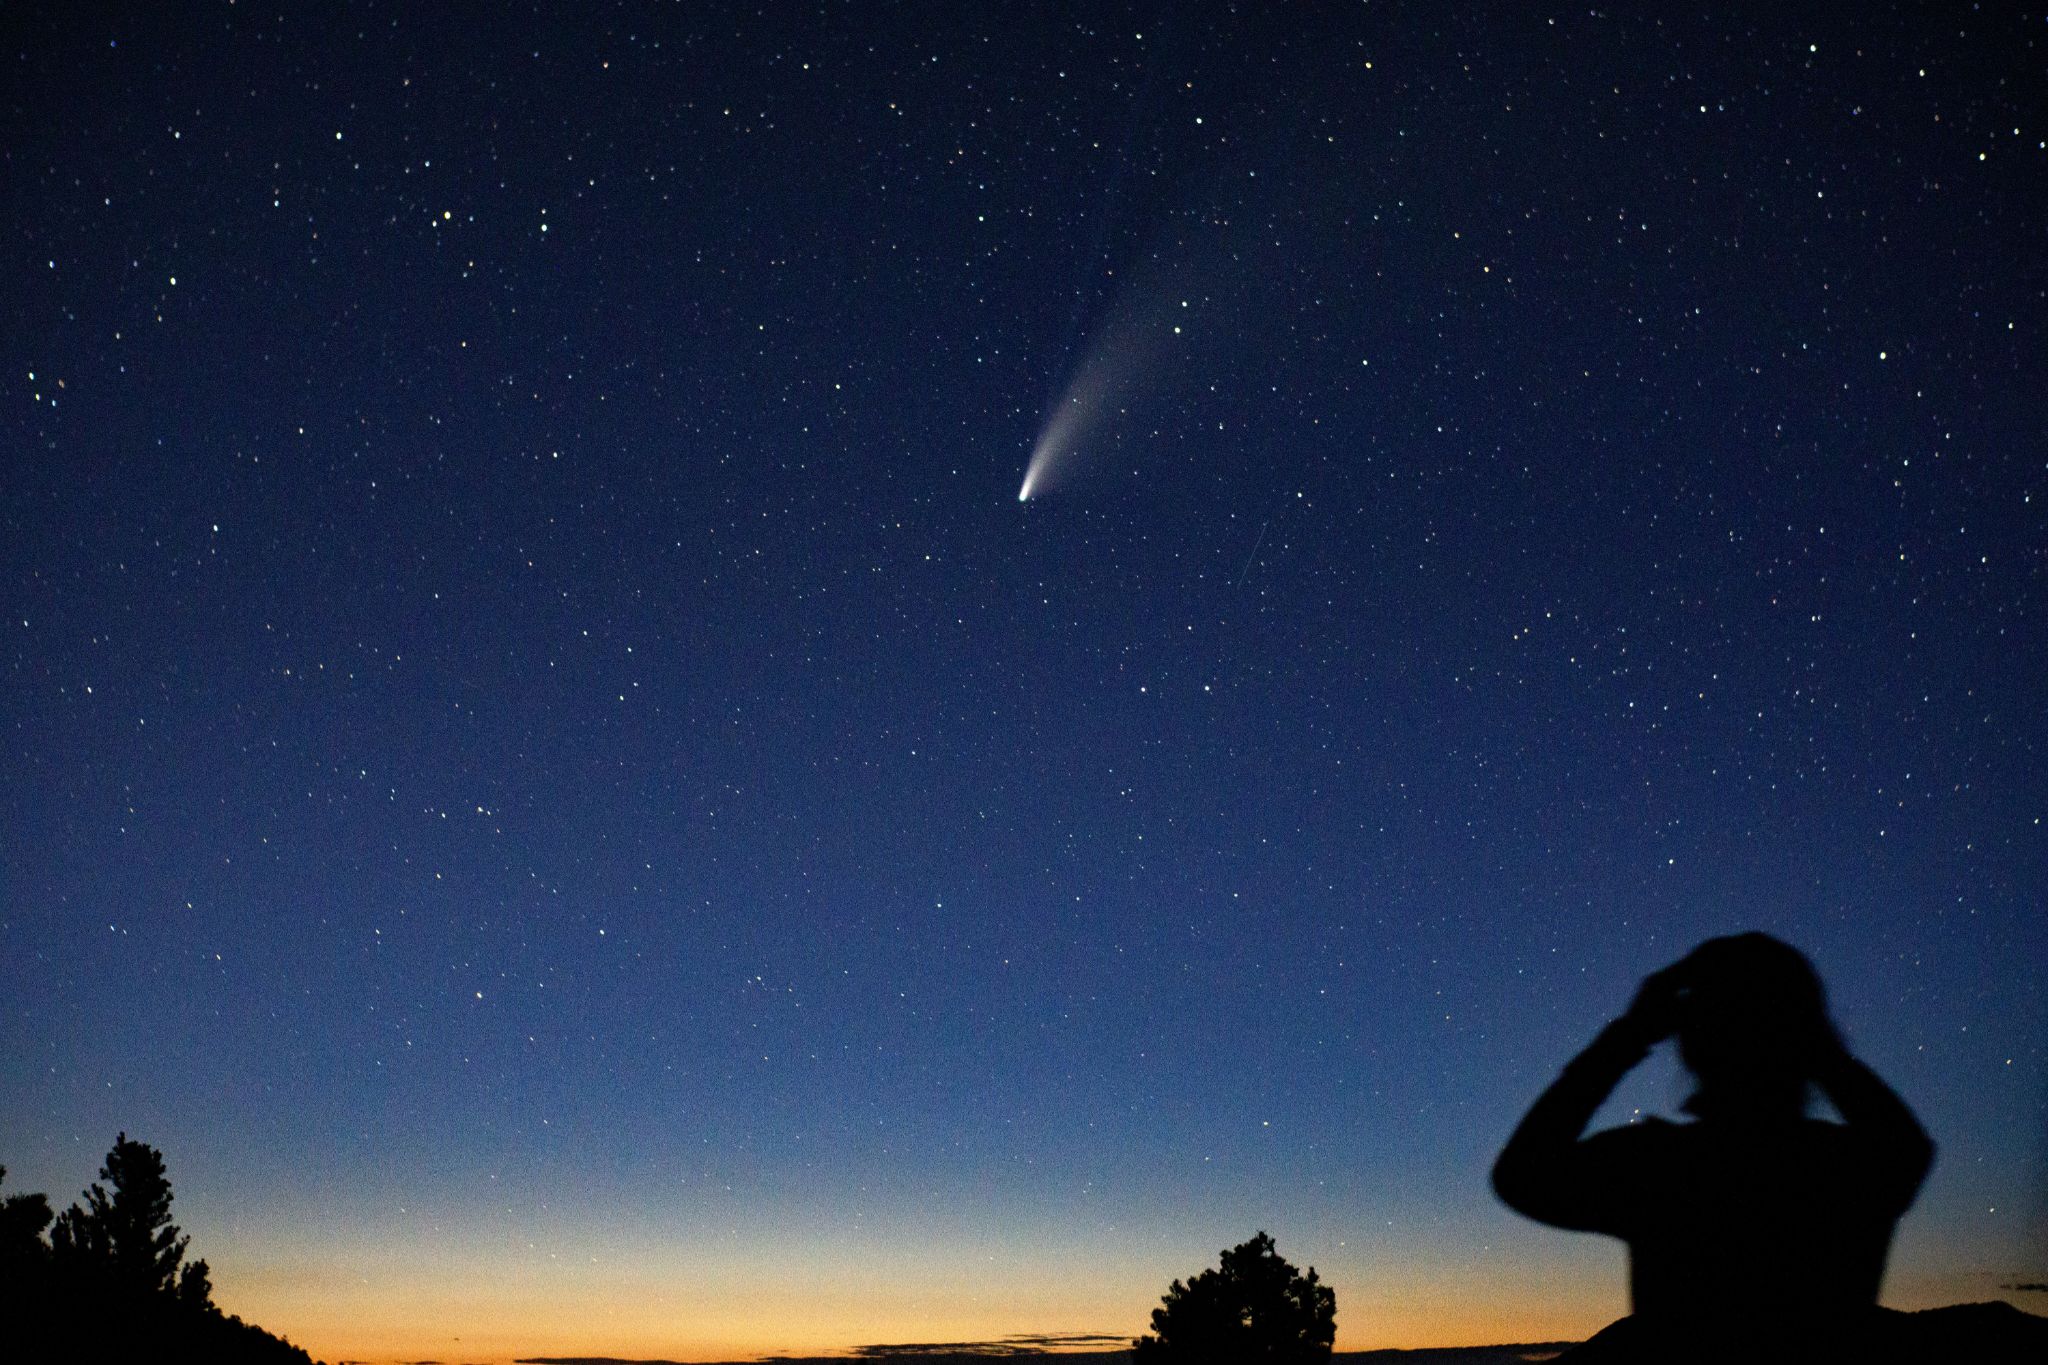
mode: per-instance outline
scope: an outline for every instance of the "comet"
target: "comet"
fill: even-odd
[[[1061,465],[1071,458],[1077,446],[1077,432],[1085,424],[1082,400],[1070,384],[1068,393],[1064,395],[1044,424],[1030,456],[1018,495],[1019,502],[1027,502],[1047,485]]]
[[[1132,428],[1133,413],[1168,422],[1175,395],[1194,390],[1219,346],[1229,344],[1241,333],[1248,310],[1232,296],[1242,294],[1245,278],[1224,223],[1179,220],[1144,252],[1137,270],[1119,280],[1120,287],[1086,343],[1063,388],[1046,409],[1018,491],[1018,501],[1025,504],[1065,484],[1102,450],[1115,447]]]
[[[1156,308],[1142,311],[1126,307],[1113,314],[1090,343],[1061,393],[1049,408],[1031,452],[1017,498],[1025,503],[1060,485],[1083,465],[1083,450],[1105,444],[1095,439],[1113,419],[1127,415],[1158,370],[1158,361],[1182,336],[1182,328],[1165,319]]]

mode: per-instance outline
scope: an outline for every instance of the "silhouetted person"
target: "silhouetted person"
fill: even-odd
[[[1495,1190],[1511,1208],[1549,1225],[1615,1235],[1628,1243],[1633,1314],[1568,1355],[1573,1361],[1828,1359],[1848,1344],[1881,1338],[1876,1302],[1895,1223],[1915,1199],[1935,1149],[1909,1109],[1871,1070],[1849,1054],[1827,1015],[1822,983],[1802,953],[1761,933],[1711,940],[1645,981],[1627,1012],[1604,1029],[1537,1101],[1512,1135],[1492,1171]],[[1693,1120],[1676,1124],[1657,1119],[1585,1136],[1585,1128],[1614,1087],[1658,1042],[1673,1035],[1698,1088],[1683,1106]],[[1808,1086],[1818,1087],[1841,1115],[1841,1124],[1807,1117]]]

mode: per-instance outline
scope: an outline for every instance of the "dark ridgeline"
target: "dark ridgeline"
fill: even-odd
[[[1494,1166],[1493,1187],[1511,1208],[1556,1227],[1610,1234],[1628,1242],[1632,1313],[1559,1359],[1578,1365],[1620,1361],[2048,1359],[2048,1323],[2001,1305],[1975,1305],[1915,1315],[1879,1309],[1877,1299],[1895,1224],[1912,1203],[1933,1160],[1934,1145],[1903,1101],[1848,1051],[1828,1016],[1823,986],[1800,952],[1759,932],[1710,941],[1644,982],[1631,1006],[1570,1063],[1519,1124]],[[1685,1124],[1655,1120],[1585,1136],[1591,1118],[1624,1075],[1669,1036],[1697,1082]],[[1805,1112],[1814,1088],[1832,1102],[1843,1122],[1815,1120]]]
[[[0,1357],[20,1361],[108,1362],[201,1360],[226,1365],[312,1365],[306,1352],[236,1316],[223,1314],[212,1302],[209,1269],[204,1259],[184,1260],[189,1241],[170,1220],[172,1193],[160,1151],[120,1134],[115,1144],[85,1198],[54,1218],[45,1194],[16,1194],[0,1200]]]

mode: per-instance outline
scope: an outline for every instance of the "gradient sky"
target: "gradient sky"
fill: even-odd
[[[220,1302],[332,1360],[610,1353],[695,1358],[1037,1331],[1139,1331],[1165,1285],[1262,1228],[1337,1288],[1340,1348],[1576,1337],[1626,1310],[1619,1246],[1526,1224],[1492,1200],[1485,1170],[1524,1106],[1649,972],[1711,934],[1758,926],[1814,956],[1850,1041],[1919,1110],[1942,1154],[1896,1248],[1887,1301],[1920,1307],[2048,1279],[2048,829],[2048,562],[2042,14],[2009,8],[1752,6],[1742,19],[1426,5],[299,6],[7,7],[0,193],[5,688],[0,703],[0,1152],[10,1186],[74,1199],[120,1129],[160,1147]],[[1660,1056],[1605,1111],[1671,1111],[1685,1089]],[[1051,429],[1060,475],[1020,505],[1024,464]]]

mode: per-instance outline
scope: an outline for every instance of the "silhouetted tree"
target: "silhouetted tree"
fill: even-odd
[[[57,1218],[52,1240],[57,1262],[105,1276],[117,1292],[175,1292],[183,1289],[177,1274],[189,1241],[170,1220],[172,1193],[159,1150],[128,1138],[122,1132],[99,1173],[112,1189],[97,1183],[85,1190],[86,1206],[73,1205]],[[195,1284],[205,1287],[208,1278],[202,1268]],[[195,1306],[203,1306],[208,1300],[202,1297]]]
[[[204,1258],[199,1258],[182,1265],[177,1282],[176,1297],[183,1306],[194,1309],[203,1309],[211,1306],[210,1267]]]
[[[1329,1360],[1335,1336],[1335,1293],[1320,1283],[1312,1266],[1304,1275],[1277,1254],[1273,1239],[1261,1230],[1252,1240],[1221,1253],[1220,1269],[1205,1270],[1185,1284],[1176,1279],[1151,1317],[1153,1332],[1134,1341],[1137,1360],[1148,1365],[1223,1365],[1227,1362],[1260,1362],[1264,1365],[1292,1365]]]
[[[0,1200],[0,1298],[10,1298],[18,1291],[27,1292],[31,1281],[47,1270],[50,1252],[41,1235],[52,1220],[52,1212],[46,1196],[40,1193],[9,1195]],[[6,1168],[0,1165],[0,1183],[4,1183]]]
[[[183,1260],[188,1241],[170,1220],[171,1188],[160,1152],[122,1133],[81,1205],[74,1205],[52,1222],[48,1200],[40,1193],[0,1199],[0,1361],[127,1362],[148,1359],[205,1360],[215,1365],[313,1365],[306,1352],[254,1325],[222,1313],[211,1301],[210,1271],[205,1259]]]

